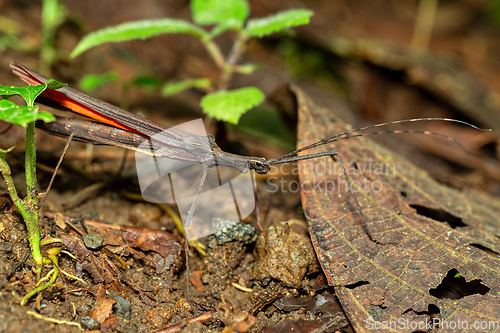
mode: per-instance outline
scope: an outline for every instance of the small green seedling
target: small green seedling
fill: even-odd
[[[58,58],[55,46],[56,34],[59,27],[66,19],[66,9],[64,5],[57,0],[43,0],[42,4],[41,21],[41,32],[42,42],[40,50],[40,65],[42,72],[47,71],[53,63],[55,63]]]
[[[49,244],[63,242],[59,239],[55,238],[40,240],[38,205],[38,193],[36,177],[35,124],[36,119],[48,122],[56,119],[52,114],[45,112],[39,112],[39,107],[34,105],[35,100],[46,88],[57,89],[65,85],[54,80],[49,80],[46,85],[25,86],[27,87],[0,86],[0,95],[4,96],[19,95],[26,100],[27,106],[20,106],[6,99],[0,99],[0,120],[26,127],[26,148],[25,165],[27,196],[23,201],[18,195],[11,174],[11,170],[6,160],[6,154],[11,151],[14,147],[4,150],[0,149],[0,172],[6,183],[10,197],[22,216],[26,225],[31,253],[36,266],[36,270],[40,274],[44,265],[52,264],[53,268],[46,277],[50,280],[44,284],[39,285],[44,279],[39,280],[36,287],[22,298],[21,305],[26,304],[29,298],[53,284],[59,274],[59,269],[56,256],[62,249],[54,248],[48,249],[43,255],[40,247]]]
[[[313,12],[303,9],[295,9],[282,12],[267,17],[247,20],[249,12],[249,7],[246,0],[191,0],[191,7],[192,17],[194,24],[186,21],[168,18],[155,20],[134,21],[103,29],[89,34],[83,38],[70,55],[75,57],[89,49],[108,42],[118,42],[149,38],[162,34],[182,33],[196,37],[201,41],[216,64],[219,70],[219,77],[215,83],[205,78],[194,78],[178,82],[167,83],[162,90],[164,96],[169,96],[182,90],[195,87],[204,90],[208,93],[202,98],[201,107],[206,114],[216,119],[236,124],[244,113],[261,103],[265,96],[257,87],[245,87],[235,90],[228,90],[230,81],[235,73],[244,74],[250,74],[260,67],[253,64],[237,65],[245,49],[246,42],[251,38],[265,36],[298,26],[308,24]],[[218,46],[214,41],[215,37],[229,30],[236,32],[236,36],[232,49],[229,54],[225,57]],[[208,32],[201,26],[212,26]]]

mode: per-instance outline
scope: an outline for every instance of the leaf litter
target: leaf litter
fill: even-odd
[[[334,287],[347,314],[356,329],[363,329],[363,320],[368,314],[377,320],[395,318],[399,315],[408,318],[429,318],[446,313],[450,319],[448,306],[458,313],[469,304],[450,305],[450,298],[461,302],[471,297],[480,298],[469,303],[480,302],[480,310],[469,310],[467,314],[481,318],[495,318],[495,311],[486,313],[498,274],[488,264],[497,260],[487,253],[500,253],[494,232],[497,228],[495,202],[480,193],[462,194],[442,187],[427,178],[425,174],[367,140],[350,139],[339,142],[335,147],[352,170],[350,176],[362,186],[364,178],[357,178],[356,170],[371,183],[378,182],[383,186],[374,188],[371,195],[363,196],[358,192],[358,197],[370,221],[380,221],[370,224],[378,239],[396,244],[381,247],[369,241],[360,225],[359,216],[348,192],[316,193],[313,185],[303,198],[307,216],[320,215],[310,223],[313,244],[329,283]],[[228,313],[224,322],[228,329],[258,331],[262,328],[270,332],[296,327],[307,327],[317,329],[338,329],[345,326],[345,317],[333,315],[321,327],[307,306],[299,306],[297,310],[302,316],[294,314],[286,321],[279,323],[279,305],[273,303],[273,297],[283,297],[287,279],[282,275],[259,278],[250,285],[249,266],[254,263],[254,258],[246,249],[254,237],[249,235],[248,240],[238,244],[226,236],[217,238],[207,258],[206,266],[196,279],[204,289],[194,293],[197,304],[213,304],[208,295],[220,300],[227,311],[214,311],[210,308],[195,317],[182,305],[169,301],[152,308],[143,319],[153,329],[167,326],[175,315],[192,319],[190,325],[203,325],[196,320],[220,320],[221,313]],[[102,245],[91,251],[80,238],[66,235],[65,242],[78,259],[77,270],[88,272],[96,285],[87,290],[94,295],[95,303],[81,322],[89,328],[96,327],[109,331],[127,327],[127,321],[115,308],[120,294],[128,290],[138,294],[141,302],[153,302],[160,297],[168,295],[168,288],[155,289],[155,283],[136,284],[137,275],[127,273],[127,266],[140,259],[157,273],[176,272],[182,267],[183,256],[178,253],[183,247],[164,231],[108,225],[91,221],[87,222],[89,234],[96,234],[102,238]],[[302,124],[307,128],[306,135],[322,138],[345,128],[338,120],[310,102],[304,94],[295,89]],[[288,264],[279,250],[280,244],[285,243],[289,233],[282,232],[268,254],[272,264]],[[235,299],[234,288],[228,288],[224,281],[238,279],[238,284],[252,286],[254,292]],[[384,175],[366,168],[366,162],[384,164],[395,163],[395,173],[388,167]],[[332,186],[332,180],[339,182],[338,175],[326,174],[324,178],[314,178],[315,183]],[[258,313],[252,314],[241,310],[262,301]],[[473,293],[457,293],[451,298],[450,289],[473,288]],[[314,182],[302,179],[305,189]],[[328,288],[323,287],[309,289],[320,293]],[[127,296],[133,308],[138,306],[134,299]],[[457,274],[462,276],[462,283],[453,278]],[[318,206],[319,199],[326,200],[326,205]],[[440,203],[441,198],[445,198],[452,204]],[[451,216],[460,222],[450,224]],[[393,177],[399,177],[400,183],[395,183]],[[399,169],[403,169],[409,174],[400,174]],[[299,287],[307,290],[307,282]],[[444,213],[445,219],[435,217]],[[316,315],[326,312],[315,310]],[[64,229],[64,223],[57,223]],[[107,289],[111,296],[104,294]],[[289,252],[295,253],[293,246]]]
[[[462,193],[439,184],[404,158],[395,154],[365,138],[351,138],[320,149],[334,149],[338,151],[348,171],[356,195],[367,218],[370,231],[383,245],[371,242],[362,226],[362,220],[349,192],[337,160],[328,157],[302,161],[299,165],[303,209],[308,220],[313,244],[330,286],[334,286],[337,295],[355,330],[360,332],[367,331],[367,319],[383,322],[396,321],[401,318],[406,322],[428,321],[437,311],[439,319],[450,321],[496,321],[500,316],[500,259],[490,254],[500,251],[498,215],[500,211],[500,201],[475,192]],[[298,146],[303,146],[346,131],[346,124],[335,118],[334,112],[317,106],[299,88],[291,87],[297,101],[299,117]],[[482,286],[466,296],[453,300],[444,293],[440,298],[430,292],[446,282],[445,278],[451,270],[455,270],[471,285]],[[412,205],[426,208],[430,211],[443,212],[460,220],[464,226],[453,228],[445,222],[434,219],[432,214],[421,214]],[[441,326],[442,331],[452,331],[448,327]]]
[[[495,211],[492,211],[489,207],[491,206],[491,202],[489,198],[479,193],[476,193],[469,196],[470,206],[476,207],[478,208],[474,213],[478,221],[485,221],[489,224],[481,226],[483,229],[487,229],[487,232],[495,232],[495,230],[498,230],[498,226],[494,224],[495,220],[494,221],[493,217],[497,216]],[[448,277],[452,278],[452,282],[458,280],[454,277],[459,273],[457,270],[451,269],[445,275],[441,275],[442,279],[441,281],[435,289],[439,289],[440,286],[445,285],[449,285],[451,282],[447,282]],[[13,242],[13,249],[8,251],[13,255],[8,259],[12,259],[12,257],[19,259],[19,255],[24,253],[20,250],[25,248],[25,244]],[[495,252],[492,249],[483,245],[485,243],[471,243],[471,245],[484,251],[489,251],[493,253]],[[354,289],[369,286],[368,282],[359,281],[350,287],[358,287]],[[438,213],[446,210],[438,209],[433,209],[432,206],[419,206],[421,207],[425,207],[434,211]],[[467,279],[465,283],[471,283],[479,280],[473,280]],[[390,32],[386,29],[382,29],[384,34]],[[379,25],[384,22],[374,21]],[[458,232],[464,227],[458,227],[457,233]],[[356,29],[360,29],[359,25],[355,25]],[[321,29],[323,36],[324,34],[325,29]],[[355,207],[351,207],[353,212],[355,212]],[[393,31],[396,31],[400,29],[390,29]],[[132,325],[128,328],[136,328]],[[249,260],[245,258],[244,261],[248,262]],[[393,21],[392,20],[385,20],[386,22]],[[406,190],[401,192],[407,194]],[[449,293],[444,293],[448,296],[450,296]],[[365,4],[363,4],[362,8],[365,8]],[[482,230],[478,233],[483,234]],[[66,312],[69,313],[69,307]],[[446,222],[442,222],[440,223],[446,224]],[[7,230],[11,230],[10,226]],[[332,22],[332,19],[327,21]],[[471,235],[468,235],[473,238],[475,238]],[[10,307],[12,305],[6,304]],[[2,279],[2,280],[7,281],[6,279]],[[368,22],[369,20],[364,19]],[[480,238],[481,235],[477,236]],[[379,17],[383,17],[382,15]],[[376,29],[372,29],[375,31]],[[484,210],[482,209],[484,206]],[[3,284],[4,282],[0,282]],[[472,232],[469,233],[472,234]]]

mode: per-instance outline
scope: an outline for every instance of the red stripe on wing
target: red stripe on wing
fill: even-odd
[[[55,90],[50,89],[46,89],[42,94],[47,97],[58,102],[60,104],[76,113],[89,117],[93,119],[112,126],[135,133],[140,134],[141,133],[116,121],[113,119],[102,115],[98,113],[94,110],[82,104],[77,102],[65,95]]]
[[[141,134],[140,132],[125,125],[124,125],[110,117],[103,115],[90,107],[76,101],[70,97],[56,90],[51,89],[47,89],[41,94],[59,103],[63,106],[78,114],[86,116],[93,119],[120,129],[139,134]],[[46,78],[39,74],[30,70],[27,68],[14,62],[13,61],[10,65],[14,73],[29,85],[41,85],[45,84]],[[85,98],[85,94],[81,94],[83,99]],[[38,74],[41,78],[37,77]]]

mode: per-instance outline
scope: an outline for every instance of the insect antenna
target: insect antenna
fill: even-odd
[[[434,135],[442,137],[452,142],[469,154],[476,155],[470,152],[454,138],[444,134],[423,130],[391,130],[377,131],[366,133],[357,133],[366,130],[394,124],[410,122],[425,121],[445,121],[463,124],[483,132],[491,131],[491,129],[482,129],[464,121],[446,118],[415,118],[413,119],[401,120],[377,124],[364,127],[342,133],[319,141],[296,150],[276,159],[266,161],[270,165],[279,164],[327,156],[336,156],[340,164],[343,174],[360,215],[363,225],[365,231],[370,240],[377,244],[384,245],[389,245],[395,243],[385,243],[376,239],[371,232],[361,206],[356,196],[340,155],[336,150],[334,150],[299,156],[297,154],[304,151],[330,143],[346,139],[371,135],[386,134],[415,134]]]
[[[388,122],[367,126],[352,130],[330,137],[300,148],[276,159],[267,160],[270,165],[297,161],[297,159],[290,160],[289,157],[293,156],[298,157],[297,154],[304,151],[330,143],[349,138],[382,134],[422,134],[439,136],[451,141],[470,154],[476,155],[466,150],[455,138],[439,133],[422,130],[399,130],[377,131],[366,133],[354,134],[366,130],[390,125],[410,122],[433,121],[444,121],[458,123],[468,126],[480,131],[485,132],[491,131],[491,129],[482,129],[474,125],[464,121],[448,118],[414,118],[410,119],[400,120]],[[308,159],[308,157],[302,159]]]

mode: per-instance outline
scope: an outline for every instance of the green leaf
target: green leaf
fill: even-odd
[[[264,67],[262,65],[254,64],[245,64],[243,65],[237,65],[234,70],[236,72],[242,74],[251,74],[260,69]]]
[[[6,100],[0,100],[0,120],[26,127],[28,124],[37,120],[42,120],[46,122],[54,121],[55,117],[51,113],[43,112],[38,112],[38,106],[19,106],[13,102]]]
[[[118,75],[115,71],[112,71],[101,74],[87,74],[82,77],[79,82],[79,86],[82,90],[87,92],[91,92],[97,89],[107,83],[115,81],[118,79]]]
[[[45,83],[46,88],[56,90],[63,87],[69,85],[65,83],[62,83],[54,79],[48,79],[46,85]]]
[[[239,27],[243,26],[243,24],[248,16],[249,10],[247,1],[243,0],[191,0],[191,6],[192,16],[195,23],[202,25],[223,24],[231,21]]]
[[[191,88],[198,88],[203,89],[207,88],[211,86],[211,80],[204,78],[198,78],[196,79],[189,79],[181,81],[173,82],[175,81],[169,82],[163,86],[162,91],[162,95],[167,97],[178,93],[181,91]]]
[[[205,36],[206,32],[198,27],[186,21],[173,19],[159,19],[157,20],[146,20],[127,22],[119,25],[106,28],[96,31],[87,35],[82,39],[71,53],[71,57],[73,58],[93,47],[110,42],[120,42],[138,39],[146,39],[160,34],[177,33],[186,33],[201,38]]]
[[[139,76],[135,78],[132,82],[133,87],[134,86],[151,89],[155,89],[160,87],[163,83],[163,81],[157,77],[144,75],[143,76]]]
[[[64,5],[59,2],[59,0],[43,0],[42,4],[41,23],[41,28],[40,35],[42,36],[41,51],[40,55],[42,60],[47,64],[51,64],[56,60],[57,56],[55,45],[55,38],[58,26],[65,20],[66,12]]]
[[[46,89],[46,85],[37,85],[21,87],[9,86],[0,86],[0,95],[8,95],[6,96],[15,95],[19,95],[26,100],[27,105],[32,106],[34,105],[34,100]]]
[[[263,18],[249,20],[244,30],[247,35],[251,37],[261,37],[293,27],[308,24],[310,18],[313,14],[313,12],[305,9],[296,9],[294,10],[285,11],[274,15]]]
[[[44,0],[42,6],[42,12],[41,16],[42,26],[45,31],[52,29],[54,29],[63,22],[66,12],[65,7],[57,0]]]
[[[33,106],[35,100],[46,88],[53,89],[57,89],[67,85],[68,84],[61,83],[53,79],[49,79],[45,85],[36,85],[20,87],[10,86],[4,86],[0,85],[0,95],[8,96],[15,95],[19,95],[24,98],[28,106]]]
[[[255,106],[259,105],[264,100],[264,95],[258,88],[252,87],[247,87],[229,91],[220,91],[205,95],[200,102],[204,112],[208,115],[218,120],[229,122],[227,123],[237,124],[241,116],[246,112]]]
[[[141,89],[145,92],[148,93],[152,93],[161,88],[164,83],[164,81],[156,77],[149,75],[141,75],[143,76],[138,76],[133,79],[131,83],[132,86],[137,87]]]
[[[8,148],[4,150],[2,149],[0,149],[0,159],[5,160],[5,155],[11,151],[16,147],[14,146],[9,148]]]
[[[132,80],[132,85],[137,86],[155,87],[159,87],[163,82],[162,80],[156,77],[147,75],[142,75],[134,78],[133,82]]]

